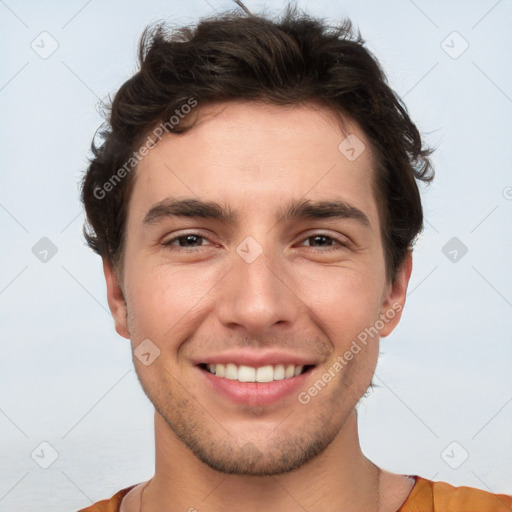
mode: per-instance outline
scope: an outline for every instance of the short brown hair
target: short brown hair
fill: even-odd
[[[424,225],[420,195],[416,180],[431,182],[434,174],[429,158],[431,150],[424,147],[418,130],[411,120],[403,103],[387,84],[386,78],[376,59],[369,51],[359,33],[355,34],[349,19],[334,27],[289,7],[278,21],[235,11],[202,20],[193,28],[182,28],[171,31],[163,23],[146,28],[140,42],[139,56],[140,70],[120,87],[111,105],[108,127],[101,132],[102,143],[91,142],[93,157],[82,181],[82,197],[88,221],[84,227],[84,235],[89,246],[118,269],[122,262],[127,208],[135,176],[126,163],[131,162],[136,169],[135,151],[158,123],[169,123],[169,119],[193,98],[200,104],[233,100],[261,101],[279,105],[319,103],[357,122],[370,141],[376,161],[374,189],[380,213],[387,277],[393,283],[406,254]],[[173,133],[181,133],[192,128],[193,123],[179,123],[171,127]]]

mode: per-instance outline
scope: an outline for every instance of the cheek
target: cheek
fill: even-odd
[[[301,288],[300,296],[305,297],[304,301],[322,328],[335,345],[338,352],[344,345],[349,344],[364,330],[374,324],[379,315],[380,307],[380,300],[382,289],[379,284],[381,278],[378,272],[372,272],[368,267],[362,268],[333,268],[323,267],[313,271],[305,271],[296,274],[296,283]]]
[[[131,335],[138,340],[148,338],[160,346],[164,341],[167,345],[170,340],[182,333],[185,328],[189,328],[191,323],[207,302],[208,293],[217,280],[213,274],[213,270],[209,271],[195,267],[194,269],[184,267],[178,268],[166,265],[144,266],[144,261],[138,261],[134,259],[126,274],[131,277],[126,283],[127,300],[132,324]]]

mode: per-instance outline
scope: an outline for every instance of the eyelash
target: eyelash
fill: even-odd
[[[208,240],[208,238],[195,232],[191,232],[177,236],[166,241],[161,244],[162,246],[167,247],[173,247],[172,251],[173,250],[188,252],[195,249],[199,249],[203,246],[189,248],[184,247],[176,246],[172,243],[181,239],[185,239],[189,236],[194,236],[199,239]],[[327,252],[336,251],[342,249],[346,249],[350,248],[349,243],[336,237],[334,237],[326,233],[319,232],[304,238],[302,241],[303,242],[310,239],[318,237],[324,237],[333,241],[337,243],[340,247],[330,247],[327,249],[319,249],[323,252]],[[314,247],[306,246],[314,250]],[[212,244],[217,247],[218,247],[218,244]]]

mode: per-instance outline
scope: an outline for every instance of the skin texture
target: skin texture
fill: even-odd
[[[383,474],[360,452],[355,406],[372,381],[379,353],[379,335],[370,340],[307,404],[300,403],[296,393],[270,405],[236,404],[210,388],[196,362],[229,349],[274,350],[303,357],[317,365],[307,376],[300,391],[307,391],[348,350],[358,335],[392,309],[394,317],[378,324],[381,338],[390,334],[399,321],[413,264],[410,253],[393,284],[386,279],[378,210],[372,188],[373,168],[370,144],[362,130],[348,118],[341,122],[333,112],[318,106],[283,107],[241,101],[197,107],[198,124],[186,134],[164,136],[139,165],[129,208],[122,284],[107,261],[103,261],[109,302],[118,334],[131,340],[133,350],[148,338],[161,353],[148,367],[134,357],[134,364],[144,391],[155,406],[156,472],[144,494],[144,511],[156,510],[166,503],[166,510],[266,510],[378,510],[396,510],[410,491],[410,482],[399,475]],[[212,200],[238,213],[237,221],[227,222],[216,219],[169,217],[147,224],[142,221],[152,206],[168,198]],[[354,219],[283,219],[280,213],[291,200],[344,200],[367,215],[369,227]],[[348,134],[355,134],[367,149],[352,162],[337,148]],[[250,235],[263,251],[249,264],[235,249]],[[184,247],[172,238],[193,234],[199,235]]]

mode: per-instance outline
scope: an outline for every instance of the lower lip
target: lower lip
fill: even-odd
[[[259,406],[270,405],[299,392],[300,388],[303,387],[308,376],[314,368],[300,375],[286,379],[278,380],[265,383],[253,382],[242,382],[221,377],[218,377],[206,370],[199,368],[207,382],[211,386],[215,392],[228,398],[235,403],[253,406]]]

